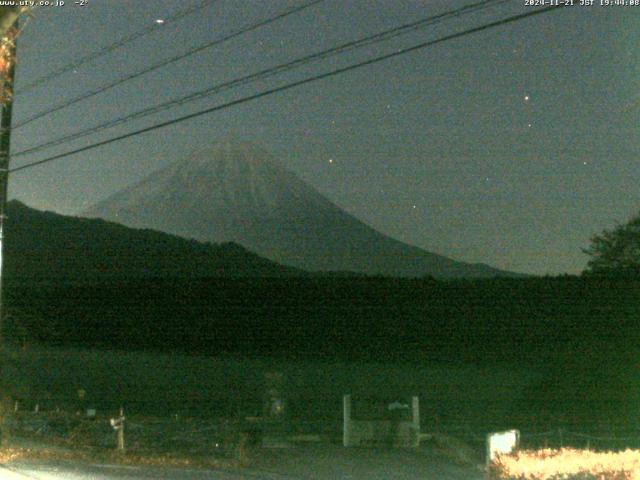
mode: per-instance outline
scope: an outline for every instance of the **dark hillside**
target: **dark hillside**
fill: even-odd
[[[234,243],[214,244],[185,239],[156,231],[131,229],[118,224],[105,221],[71,217],[32,209],[16,201],[11,201],[8,207],[8,219],[6,225],[5,275],[10,280],[26,282],[68,281],[87,283],[108,279],[125,279],[166,277],[185,278],[224,276],[271,276],[304,275],[302,271],[280,265],[259,256]]]

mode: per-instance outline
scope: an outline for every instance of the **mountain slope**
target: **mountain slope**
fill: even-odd
[[[148,230],[136,230],[106,221],[70,217],[32,209],[16,200],[8,203],[8,218],[5,225],[6,236],[4,273],[8,279],[24,280],[89,281],[109,279],[232,276],[285,276],[306,274],[295,269],[278,265],[249,252],[239,245],[231,243],[216,245],[188,240],[160,232]]]
[[[426,274],[447,278],[470,277],[487,277],[510,274],[484,265],[459,262],[400,242],[378,232],[338,207],[283,166],[278,160],[252,144],[225,141],[194,154],[150,175],[140,182],[113,195],[85,212],[85,216],[102,218],[136,228],[151,228],[197,240],[218,242],[229,241],[236,242],[261,255],[277,262],[313,271],[335,270],[398,276],[421,276]]]

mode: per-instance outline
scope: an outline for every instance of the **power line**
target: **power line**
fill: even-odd
[[[257,81],[298,67],[313,62],[359,48],[391,39],[426,26],[441,22],[453,17],[458,17],[510,1],[511,0],[482,0],[482,1],[390,29],[313,54],[309,55],[245,76],[213,86],[203,90],[122,116],[99,125],[51,140],[15,153],[11,156],[17,157],[69,142],[79,138],[169,109],[173,107],[213,95],[229,89]]]
[[[323,0],[314,0],[305,4],[285,11],[224,36],[191,49],[181,54],[169,58],[136,72],[116,80],[103,86],[68,100],[47,110],[38,113],[16,124],[13,128],[14,130],[53,113],[107,91],[115,87],[188,57],[204,50],[218,45],[249,32],[253,31],[322,2]]]
[[[78,60],[71,62],[40,77],[17,90],[15,94],[20,94],[25,93],[67,72],[78,68],[119,48],[161,28],[166,27],[166,25],[175,22],[204,8],[214,3],[219,0],[203,0],[195,6],[181,10],[170,16],[161,23],[155,23],[129,35],[113,43],[83,57]]]
[[[551,6],[516,15],[456,33],[445,36],[435,40],[424,42],[414,46],[398,50],[394,52],[376,57],[328,72],[267,90],[194,113],[121,135],[89,145],[10,169],[12,173],[30,168],[109,144],[178,123],[244,103],[303,85],[334,76],[366,66],[374,64],[431,46],[468,35],[518,21],[530,17],[562,8],[562,6]]]

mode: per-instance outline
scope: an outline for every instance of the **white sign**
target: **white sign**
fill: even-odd
[[[511,430],[502,432],[493,433],[487,434],[487,463],[491,463],[499,454],[508,454],[514,451],[518,447],[520,434],[518,430]]]

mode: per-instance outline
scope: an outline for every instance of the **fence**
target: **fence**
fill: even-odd
[[[625,426],[599,425],[594,425],[590,428],[579,431],[564,427],[542,431],[531,429],[521,429],[520,444],[520,449],[561,448],[573,447],[579,449],[604,450],[640,449],[640,429],[631,429]],[[486,441],[486,435],[478,430],[473,430],[466,426],[449,426],[440,427],[439,433],[460,439],[478,450],[484,448]],[[505,428],[487,427],[484,432],[501,431]]]
[[[89,418],[63,412],[22,412],[13,416],[9,426],[12,436],[32,440],[37,439],[46,444],[65,446],[72,448],[85,447],[114,450],[118,449],[142,455],[181,455],[227,459],[238,457],[238,449],[246,431],[245,426],[230,420],[215,420],[205,421],[185,418],[155,418],[135,416],[121,418],[118,414],[108,417],[99,415],[93,418]]]
[[[178,414],[162,416],[131,414],[124,408],[123,416],[117,408],[106,412],[98,410],[91,417],[84,412],[63,409],[59,407],[45,408],[56,403],[35,402],[30,410],[20,409],[9,417],[6,424],[13,438],[28,440],[37,440],[44,444],[64,446],[71,448],[84,447],[113,450],[120,449],[139,455],[173,455],[224,460],[228,459],[241,460],[243,448],[260,444],[274,438],[287,438],[293,441],[322,441],[339,443],[341,424],[337,421],[289,419],[282,422],[271,422],[259,417],[212,417],[208,418]]]
[[[260,433],[284,434],[309,439],[314,438],[338,444],[342,442],[343,426],[341,399],[318,399],[305,401],[306,411],[298,405],[288,409],[287,419],[279,423],[259,423],[255,421],[261,414],[262,402],[253,398],[232,401],[225,399],[194,399],[148,408],[153,405],[149,400],[128,402],[125,406],[125,435],[127,449],[142,452],[155,452],[180,451],[225,457],[233,456],[242,434],[248,435],[249,441],[259,442]],[[640,427],[621,424],[566,424],[558,428],[547,428],[523,417],[521,422],[506,422],[498,423],[480,422],[473,424],[462,418],[439,419],[432,415],[422,415],[420,428],[422,432],[446,435],[463,441],[480,452],[485,451],[486,433],[517,428],[521,431],[520,448],[550,448],[571,447],[601,450],[615,450],[627,448],[640,448]],[[49,397],[41,400],[25,399],[18,401],[11,427],[17,435],[34,435],[57,441],[114,449],[118,443],[116,433],[109,420],[118,417],[119,406],[114,402],[104,402],[98,405],[96,418],[87,418],[85,410],[78,410],[79,403],[77,399]]]

